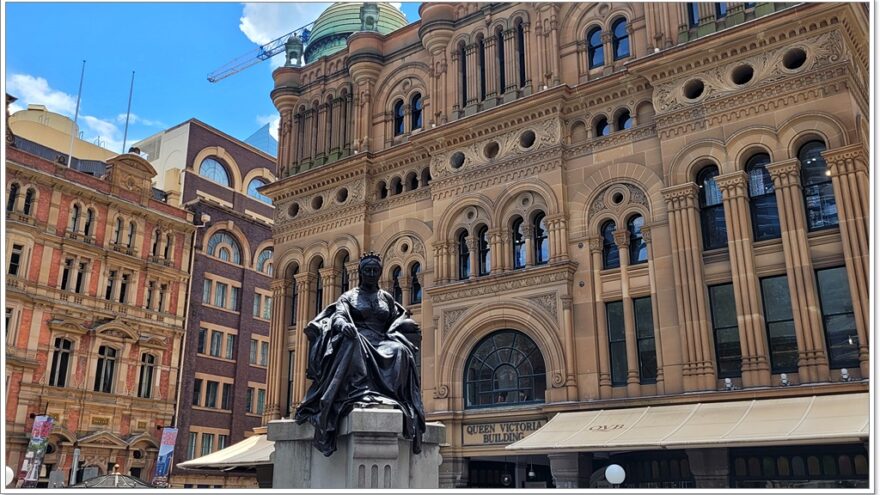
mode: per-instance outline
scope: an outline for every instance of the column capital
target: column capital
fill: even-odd
[[[695,183],[691,182],[670,187],[660,190],[667,203],[667,208],[672,211],[696,206],[696,200],[699,188]]]
[[[726,200],[741,197],[747,197],[748,193],[748,176],[745,171],[740,170],[728,174],[720,175],[715,178],[715,183],[721,191],[723,199]]]
[[[286,288],[288,281],[284,279],[273,279],[270,284],[270,287],[273,291],[282,290]]]
[[[825,160],[832,177],[851,174],[851,173],[862,172],[867,174],[868,170],[868,156],[867,151],[861,143],[857,143],[852,145],[831,149],[820,153]]]
[[[590,252],[593,253],[601,254],[603,249],[603,239],[600,237],[592,237],[588,239]]]
[[[299,273],[293,276],[296,282],[298,287],[301,287],[311,283],[317,278],[313,273],[309,272],[305,272],[303,273]]]
[[[642,239],[647,243],[651,243],[652,239],[652,227],[648,226],[642,226],[640,230],[641,236],[642,234]]]
[[[767,165],[766,168],[772,179],[776,189],[780,189],[785,187],[800,186],[800,174],[801,164],[797,158],[791,159],[772,163]]]
[[[616,244],[619,248],[624,249],[628,247],[630,242],[630,234],[628,230],[619,230],[614,232],[613,236]]]

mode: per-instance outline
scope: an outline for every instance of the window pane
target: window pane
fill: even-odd
[[[203,303],[210,303],[211,299],[211,281],[206,279],[205,281],[204,279],[203,292]]]
[[[218,357],[221,355],[221,349],[223,333],[216,331],[212,331],[211,335],[210,354],[211,356]]]
[[[195,379],[194,381],[192,401],[192,405],[199,406],[201,402],[201,393],[202,379]]]
[[[228,359],[234,359],[235,335],[230,334],[226,336],[226,341],[225,358]]]
[[[712,300],[712,316],[715,327],[728,327],[737,325],[735,301],[733,293],[733,288],[732,284],[715,286],[710,288],[710,292]]]
[[[826,336],[826,342],[829,352],[830,364],[832,368],[838,368],[852,366],[858,366],[859,361],[858,352],[859,341],[854,318],[853,309],[845,267],[839,267],[816,271]]]
[[[623,305],[621,301],[611,302],[606,304],[606,314],[608,325],[608,331],[610,340],[614,341],[621,340],[625,340]]]
[[[239,307],[238,304],[240,297],[240,293],[241,289],[237,287],[231,287],[231,291],[230,304],[228,309],[235,311],[237,311]]]
[[[218,382],[211,381],[207,381],[206,386],[206,390],[205,407],[215,408],[217,403]]]
[[[215,290],[214,305],[220,307],[225,307],[226,295],[227,285],[222,283],[216,283],[215,286]]]

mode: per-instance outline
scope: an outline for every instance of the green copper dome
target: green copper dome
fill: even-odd
[[[304,53],[306,64],[313,62],[323,56],[335,53],[345,48],[348,36],[362,30],[361,13],[361,8],[364,4],[360,2],[353,3],[339,2],[331,5],[316,20],[313,27]],[[407,25],[408,23],[403,13],[388,3],[377,3],[379,12],[378,21],[378,33],[387,34]]]

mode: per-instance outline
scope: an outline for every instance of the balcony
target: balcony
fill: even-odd
[[[149,262],[162,265],[162,266],[171,267],[172,265],[172,260],[164,258],[165,257],[155,256],[150,256],[148,259]]]
[[[30,225],[35,225],[36,223],[35,219],[32,216],[23,214],[23,213],[15,211],[7,211],[7,219],[10,221],[29,224]]]
[[[134,255],[134,251],[132,247],[126,246],[116,243],[112,243],[110,246],[113,251],[132,256]]]
[[[34,350],[23,349],[7,344],[6,349],[6,358],[8,363],[26,366],[36,366],[39,364],[37,360],[37,352]]]

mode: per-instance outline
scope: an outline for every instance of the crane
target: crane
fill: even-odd
[[[208,74],[207,78],[209,82],[214,83],[233,75],[270,58],[284,51],[286,41],[293,35],[296,34],[301,38],[304,46],[307,44],[314,21],[275,39],[238,57],[212,72]]]

